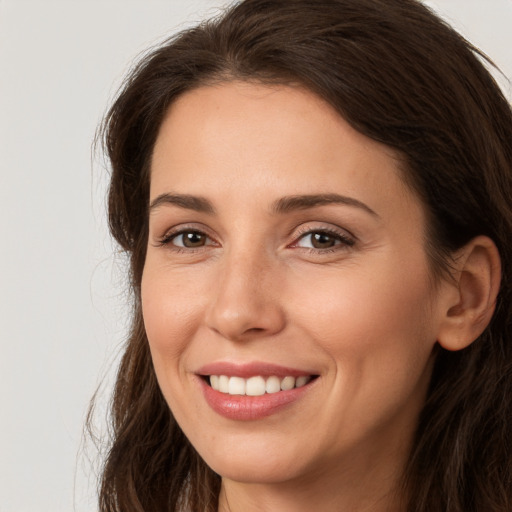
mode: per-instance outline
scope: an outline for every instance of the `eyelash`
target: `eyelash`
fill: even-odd
[[[295,241],[288,247],[296,247],[315,254],[326,254],[352,247],[356,242],[355,238],[343,232],[330,228],[315,228],[305,227],[300,229],[295,237]],[[311,236],[315,234],[326,235],[341,243],[328,248],[301,247],[297,244],[308,236]]]
[[[162,247],[166,246],[170,248],[174,251],[179,253],[182,252],[188,252],[186,253],[194,252],[198,250],[202,250],[205,246],[191,247],[183,247],[172,244],[172,241],[182,235],[189,234],[196,234],[202,236],[211,241],[214,240],[209,235],[200,229],[184,227],[178,230],[166,233],[160,240],[158,240],[157,246]]]
[[[295,237],[295,241],[290,244],[286,247],[298,248],[316,254],[325,254],[349,248],[355,245],[356,241],[354,237],[346,234],[334,229],[324,228],[308,228],[307,227],[299,230]],[[190,253],[202,250],[207,244],[196,247],[183,247],[172,244],[172,241],[182,235],[189,234],[195,234],[206,237],[206,239],[215,242],[207,245],[216,245],[215,240],[205,232],[198,229],[185,227],[178,230],[167,233],[160,239],[156,245],[160,247],[168,246],[175,252],[179,253],[184,252]],[[326,235],[341,243],[336,244],[332,247],[326,248],[302,247],[298,245],[304,238],[315,234]]]

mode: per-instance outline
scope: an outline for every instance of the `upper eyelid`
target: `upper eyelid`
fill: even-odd
[[[315,221],[303,222],[299,225],[291,229],[284,237],[293,239],[286,244],[293,245],[297,240],[306,235],[317,232],[324,232],[336,236],[353,239],[355,243],[359,239],[349,230],[329,222]],[[179,223],[166,229],[163,234],[154,236],[158,243],[179,235],[185,232],[197,232],[203,234],[215,242],[220,243],[218,238],[210,228],[201,223],[192,222],[190,223]]]
[[[197,227],[197,225],[178,224],[168,229],[161,235],[154,236],[154,247],[169,247],[175,238],[187,232],[195,232],[203,235],[215,244],[219,243],[216,238],[209,233],[209,230],[204,227]],[[211,244],[205,244],[205,246],[200,246],[196,248],[186,248],[183,250],[189,251],[198,250]],[[181,249],[181,247],[176,245],[174,249]]]
[[[160,239],[175,235],[178,235],[184,232],[196,232],[201,233],[211,238],[215,238],[210,229],[204,225],[200,223],[180,223],[165,229],[162,235],[156,235],[156,238]]]
[[[294,229],[290,235],[292,237],[297,239],[302,236],[308,234],[319,232],[325,232],[330,234],[342,236],[354,239],[355,242],[358,238],[349,230],[333,224],[329,223],[325,223],[313,221],[314,222],[304,223]]]
[[[316,233],[324,233],[340,242],[340,243],[330,248],[331,251],[335,246],[351,247],[355,245],[357,241],[354,237],[346,235],[341,233],[324,230],[312,230],[306,232],[300,236],[296,237],[292,243],[288,245],[288,247],[295,248],[301,248],[300,243],[306,238]],[[323,251],[328,249],[315,248],[314,251]],[[311,250],[311,247],[306,249]]]

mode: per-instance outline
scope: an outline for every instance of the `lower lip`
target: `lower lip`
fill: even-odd
[[[261,419],[276,413],[286,408],[301,399],[309,390],[311,386],[317,379],[301,387],[275,393],[265,394],[260,396],[232,395],[216,391],[201,378],[199,378],[203,394],[210,407],[218,414],[228,419],[240,421],[249,421]]]

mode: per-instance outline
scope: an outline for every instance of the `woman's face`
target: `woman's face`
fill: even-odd
[[[173,104],[161,127],[153,154],[151,173],[149,240],[142,284],[143,314],[156,374],[164,395],[178,423],[204,460],[223,477],[248,482],[282,482],[356,467],[370,469],[402,460],[406,454],[431,374],[432,352],[443,313],[439,295],[444,285],[433,286],[424,247],[425,221],[421,203],[400,178],[399,164],[392,151],[355,131],[327,104],[304,89],[233,82],[187,92]]]

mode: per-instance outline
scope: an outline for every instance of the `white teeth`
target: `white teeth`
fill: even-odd
[[[210,375],[210,383],[212,388],[216,390],[219,390],[219,379],[220,377],[216,375],[212,375],[211,377]]]
[[[246,382],[246,395],[253,396],[260,396],[265,394],[265,381],[263,377],[258,376],[249,378]]]
[[[246,383],[245,379],[238,377],[230,377],[229,380],[228,393],[231,395],[245,395],[246,393]]]
[[[272,376],[267,379],[266,384],[266,392],[269,393],[275,393],[280,391],[281,389],[280,384],[280,380],[277,376]]]
[[[276,376],[271,376],[267,378],[260,376],[256,376],[246,379],[239,377],[229,377],[225,375],[210,375],[210,384],[213,389],[227,394],[234,395],[263,396],[266,393],[276,393],[280,391],[285,391],[304,386],[311,380],[311,376],[301,376],[297,378],[291,376],[287,376],[282,379]]]
[[[229,377],[222,375],[223,376],[219,376],[219,384],[218,391],[225,393],[228,393],[229,391]]]
[[[290,376],[287,376],[282,379],[281,384],[280,386],[283,391],[289,390],[294,388],[295,386],[296,379],[295,378]]]
[[[295,386],[297,387],[301,387],[307,384],[311,379],[311,377],[307,376],[300,376],[302,377],[298,377],[296,380]]]

